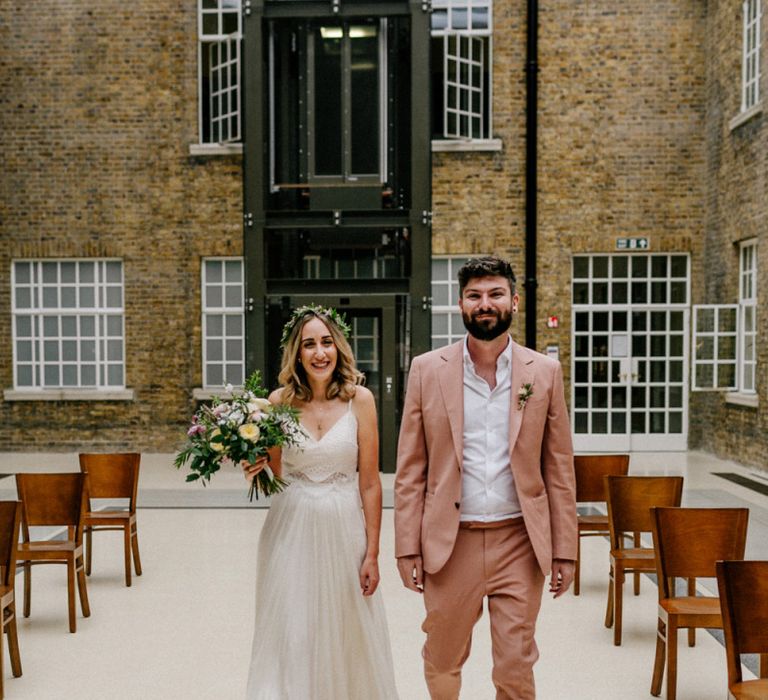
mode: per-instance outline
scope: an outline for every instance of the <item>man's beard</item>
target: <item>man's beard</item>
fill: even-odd
[[[485,341],[493,340],[509,330],[512,320],[512,315],[511,311],[504,312],[492,311],[483,311],[473,315],[466,314],[462,313],[462,319],[465,327],[469,334],[478,340]],[[478,320],[476,315],[489,315],[493,315],[493,318]]]

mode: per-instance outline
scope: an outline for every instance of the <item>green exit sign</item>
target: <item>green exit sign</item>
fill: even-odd
[[[616,250],[646,250],[650,248],[649,238],[645,237],[634,237],[632,238],[620,238],[616,239]]]

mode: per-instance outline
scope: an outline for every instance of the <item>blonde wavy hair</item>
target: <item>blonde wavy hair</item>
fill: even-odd
[[[309,310],[295,322],[289,334],[283,350],[281,368],[278,379],[282,389],[280,402],[291,405],[295,400],[306,402],[312,399],[312,391],[308,384],[306,371],[299,361],[303,328],[311,319],[317,318],[325,324],[329,331],[337,350],[337,360],[331,381],[326,391],[326,399],[339,398],[346,401],[351,400],[356,392],[356,386],[363,383],[364,375],[357,369],[352,349],[342,330],[333,319],[321,311]]]

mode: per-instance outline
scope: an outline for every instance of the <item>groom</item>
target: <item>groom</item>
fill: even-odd
[[[556,598],[564,594],[572,581],[576,555],[577,529],[571,435],[560,364],[513,342],[508,331],[519,301],[510,263],[495,256],[470,260],[459,271],[459,306],[468,335],[455,344],[416,357],[411,366],[400,433],[395,491],[396,558],[404,586],[424,594],[426,640],[423,653],[426,680],[432,700],[455,700],[459,695],[462,667],[469,654],[472,630],[487,596],[492,635],[493,677],[497,700],[535,698],[533,666],[539,655],[534,637],[545,575],[551,572],[550,588]]]

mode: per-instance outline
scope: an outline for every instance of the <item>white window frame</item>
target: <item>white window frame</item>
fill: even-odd
[[[458,303],[460,294],[458,281],[455,274],[461,266],[474,256],[470,255],[436,255],[432,257],[432,261],[447,260],[447,277],[439,279],[434,278],[434,266],[431,266],[432,305],[431,309],[432,323],[431,345],[433,349],[451,344],[465,336],[466,330],[462,322],[456,319],[456,314],[460,314]],[[443,288],[447,287],[449,304],[434,304],[436,287]],[[448,333],[436,334],[434,329],[436,317],[446,317]],[[436,345],[437,340],[440,344]]]
[[[756,394],[756,370],[757,316],[757,239],[751,239],[740,244],[739,257],[739,325],[738,332],[739,336],[738,371],[738,392],[745,394]]]
[[[240,257],[206,257],[201,260],[201,326],[203,391],[219,391],[228,383],[241,385],[245,378],[245,278],[244,259]],[[227,349],[228,341],[239,341],[238,347],[240,367],[239,376],[233,377],[227,375],[227,366],[238,364],[238,360],[229,358]],[[222,277],[220,281],[209,281],[208,276],[208,263],[221,263]],[[221,346],[221,359],[214,361],[208,358],[208,341],[218,341]],[[212,336],[208,332],[209,320],[215,316],[221,317],[221,335]],[[227,279],[227,263],[237,262],[240,266],[239,280],[231,281]],[[239,316],[241,333],[231,334],[227,332],[227,317]],[[208,291],[211,287],[221,287],[221,304],[215,305],[209,302]],[[209,377],[209,365],[216,365],[221,369],[222,382],[212,382]],[[226,287],[239,287],[237,294],[237,303],[227,303]]]
[[[214,0],[215,8],[203,7],[211,1],[198,0],[198,104],[199,144],[191,149],[196,155],[219,150],[224,152],[241,151],[242,111],[241,70],[242,23],[241,0]],[[224,15],[237,15],[237,31],[224,33]],[[209,139],[205,140],[204,116],[203,103],[207,100],[209,109],[208,126]],[[206,18],[216,16],[216,32],[205,31]],[[209,44],[209,56],[208,65],[203,65],[203,44]],[[209,76],[209,90],[205,95],[203,78],[206,71]],[[218,78],[218,88],[214,79]]]
[[[44,398],[71,399],[110,394],[109,398],[132,398],[132,394],[125,391],[125,355],[124,272],[122,260],[109,258],[59,258],[53,259],[15,259],[11,263],[13,375],[13,390],[4,392],[6,400]],[[30,359],[21,361],[19,343],[29,343]],[[25,366],[31,369],[30,382],[20,383],[21,371]],[[19,281],[21,265],[28,266],[30,281]],[[29,333],[19,334],[22,319],[29,317]],[[82,328],[87,319],[92,319],[93,330],[84,337]],[[64,383],[64,373],[75,370],[77,381]],[[50,381],[45,374],[48,369],[57,373],[58,381]],[[92,269],[93,279],[83,277],[87,269]],[[84,378],[85,373],[93,370],[93,381]],[[113,371],[119,375],[119,381],[109,381]],[[56,331],[47,334],[44,327],[53,325]],[[74,326],[68,333],[64,328],[65,323]],[[70,270],[75,274],[68,279],[64,277]],[[47,352],[51,352],[56,356],[46,359]],[[119,272],[119,280],[114,277],[115,271]]]
[[[760,79],[761,17],[762,17],[761,0],[744,0],[743,5],[742,85],[741,112],[745,112],[755,107],[760,101],[760,91],[759,87]]]
[[[693,358],[691,372],[692,376],[691,387],[692,391],[735,391],[737,387],[739,347],[738,342],[739,306],[735,304],[725,305],[708,304],[708,305],[693,305]],[[727,384],[720,381],[720,367],[733,365],[733,383]],[[704,384],[699,381],[698,368],[704,366],[712,367],[711,382]],[[722,357],[723,339],[729,339],[734,349],[733,357]],[[702,330],[701,314],[712,313],[711,330]],[[712,352],[711,356],[703,357],[702,352],[707,340],[711,341]],[[722,318],[725,313],[730,315],[733,322],[725,327]]]
[[[502,147],[500,141],[492,139],[493,93],[493,0],[433,0],[433,7],[431,37],[442,38],[444,43],[443,60],[443,138],[433,141],[433,150],[456,150],[442,147],[443,142],[451,143],[458,141],[477,146],[484,144],[491,150],[498,150]],[[486,11],[488,21],[474,27],[473,10]],[[480,85],[475,85],[472,80],[472,66],[479,67]],[[472,120],[479,120],[481,132],[479,137],[472,135]],[[467,66],[468,81],[461,81],[461,66]],[[483,84],[485,69],[484,63],[487,52],[488,85]],[[471,95],[479,95],[479,107],[473,108]],[[463,110],[461,103],[461,95],[467,96],[467,108]],[[488,115],[485,114],[484,93],[487,89]],[[479,48],[480,61],[476,60],[473,47]],[[461,119],[466,119],[468,128],[462,129]],[[451,127],[451,116],[455,117],[455,127]],[[437,85],[432,89],[440,89]]]

